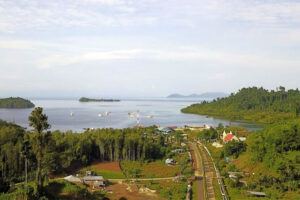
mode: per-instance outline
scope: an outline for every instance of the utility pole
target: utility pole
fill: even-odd
[[[25,183],[27,184],[28,183],[27,174],[27,157],[25,154]]]

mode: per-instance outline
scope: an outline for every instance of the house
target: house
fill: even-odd
[[[172,181],[177,182],[185,178],[184,175],[180,174],[176,176],[172,179],[174,180]]]
[[[222,148],[223,146],[223,145],[217,142],[213,142],[212,145],[213,146],[217,148]]]
[[[174,165],[175,163],[173,159],[167,158],[165,161],[166,164],[169,165]]]
[[[221,137],[222,137],[223,142],[226,143],[227,143],[234,140],[236,141],[240,141],[239,140],[235,135],[234,136],[230,130],[230,133],[227,133],[224,131]]]
[[[81,182],[83,181],[79,178],[75,176],[71,175],[70,176],[64,177],[64,179],[70,182]]]
[[[157,130],[159,133],[164,134],[169,134],[174,132],[174,130],[168,127],[158,127]]]
[[[188,134],[182,134],[182,136],[184,140],[188,140]]]
[[[192,157],[191,152],[188,152],[189,160],[190,161],[192,161]]]
[[[186,150],[182,149],[176,149],[172,150],[172,152],[182,153]]]
[[[264,197],[267,195],[263,192],[259,192],[251,191],[247,191],[248,193],[254,196],[260,197]]]
[[[84,176],[83,179],[84,183],[91,184],[91,182],[94,186],[101,187],[105,186],[105,182],[102,176]]]
[[[92,175],[92,171],[86,171],[86,176],[91,176]]]
[[[185,124],[184,129],[194,130],[198,130],[202,131],[200,130],[210,129],[211,127],[211,126],[204,124],[203,126],[199,125],[186,125]]]

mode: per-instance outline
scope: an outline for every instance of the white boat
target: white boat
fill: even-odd
[[[133,113],[128,113],[129,117],[134,118],[135,116],[135,114]]]
[[[105,112],[105,114],[107,117],[110,113],[111,112]]]
[[[149,119],[153,117],[152,115],[147,115],[147,119],[148,117]]]
[[[98,117],[102,117],[102,114],[98,114]]]
[[[71,117],[75,115],[74,114],[72,111],[70,114]]]

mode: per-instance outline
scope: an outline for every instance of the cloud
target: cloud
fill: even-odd
[[[233,1],[217,0],[189,0],[183,1],[175,0],[171,1],[143,0],[67,0],[63,1],[55,0],[47,1],[29,0],[12,0],[10,1],[0,1],[0,31],[7,33],[12,33],[32,29],[36,30],[53,29],[61,27],[65,28],[72,27],[94,27],[137,26],[142,26],[154,24],[176,25],[190,27],[194,27],[203,20],[231,21],[238,22],[250,22],[259,25],[265,25],[267,24],[279,26],[283,26],[300,23],[300,2],[294,1],[247,1],[237,0]]]
[[[106,61],[135,59],[141,60],[144,62],[152,61],[161,62],[169,62],[194,63],[198,63],[199,67],[205,67],[206,65],[223,66],[228,66],[241,69],[243,68],[260,69],[297,69],[300,64],[300,59],[283,58],[279,57],[254,54],[246,54],[234,52],[227,52],[217,49],[211,49],[203,47],[184,46],[171,49],[130,49],[106,51],[95,51],[72,54],[66,55],[68,54],[53,55],[42,58],[38,62],[38,68],[42,69],[46,69],[71,65],[81,63],[87,63],[93,61],[97,61],[106,60]],[[221,79],[221,76],[216,77]]]
[[[0,49],[22,49],[24,50],[35,49],[43,47],[56,47],[61,46],[58,44],[41,41],[35,40],[28,40],[16,39],[12,39],[2,38],[4,39],[0,39]]]
[[[42,59],[38,61],[38,67],[44,69],[52,68],[54,67],[61,66],[65,66],[77,63],[94,61],[105,60],[113,60],[130,59],[135,58],[137,54],[138,54],[142,51],[138,49],[131,49],[127,50],[119,50],[115,51],[99,52],[91,52],[85,53],[82,55],[73,56],[57,55],[50,56]]]
[[[143,14],[135,15],[134,14],[138,7],[133,5],[131,1],[111,0],[70,0],[60,1],[56,0],[50,1],[39,1],[35,0],[29,1],[23,0],[17,1],[11,0],[13,1],[0,1],[0,31],[6,33],[13,33],[30,29],[38,30],[73,27],[84,27],[91,26],[95,27],[100,26],[130,26],[138,24],[148,24],[153,22],[154,16],[144,16]]]

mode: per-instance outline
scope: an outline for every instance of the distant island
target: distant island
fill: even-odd
[[[6,98],[0,99],[0,108],[13,109],[31,108],[35,107],[35,106],[31,101],[18,97],[9,97],[11,98]]]
[[[199,94],[195,94],[185,95],[174,93],[176,94],[172,94],[168,96],[166,97],[168,98],[213,98],[211,99],[216,98],[221,98],[229,96],[228,94],[220,92],[207,92],[205,93]]]
[[[115,99],[94,99],[83,97],[82,97],[78,100],[81,102],[118,102],[121,100]]]
[[[181,110],[184,113],[191,113],[210,116],[219,117],[231,120],[244,120],[256,123],[272,123],[277,122],[282,120],[294,118],[300,116],[300,92],[298,89],[294,90],[290,90],[286,91],[284,87],[279,87],[276,91],[272,90],[270,91],[263,88],[252,87],[250,88],[241,88],[238,92],[234,94],[232,93],[229,97],[225,98],[216,99],[211,102],[204,101],[200,103],[191,105]]]

